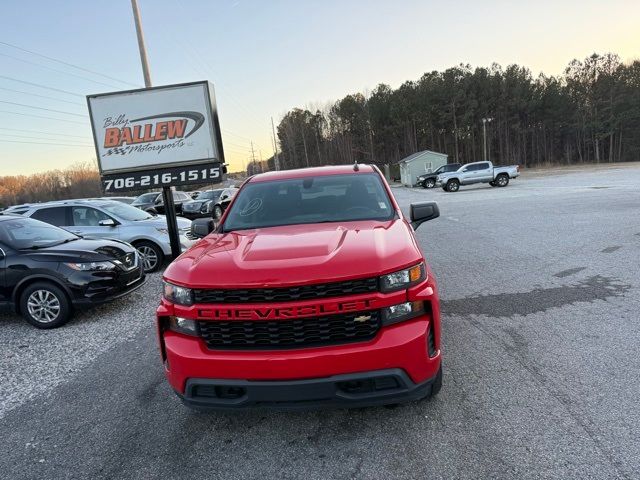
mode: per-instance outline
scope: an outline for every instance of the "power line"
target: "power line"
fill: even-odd
[[[42,107],[35,106],[14,102],[4,101],[0,100],[0,103],[8,104],[11,105],[24,107],[47,111],[58,113],[82,117],[87,117],[87,114],[81,114],[53,109]]]
[[[36,118],[46,119],[50,120],[61,121],[69,123],[79,124],[80,125],[87,126],[87,122],[81,122],[70,120],[51,117],[31,114],[16,112],[0,110],[0,113],[12,114],[15,115],[26,116]]]
[[[68,137],[74,137],[86,139],[86,138],[90,137],[90,134],[84,135],[77,135],[65,134],[54,132],[49,132],[20,129],[4,127],[0,127],[0,131],[6,130],[27,133],[37,133],[41,134]]]
[[[22,135],[8,134],[0,133],[0,136],[5,136],[13,138],[22,138],[40,140],[48,141],[55,140],[50,138],[34,136]],[[85,140],[90,140],[87,138],[85,138]]]
[[[112,88],[120,89],[120,87],[110,84],[102,82],[82,76],[60,70],[47,66],[41,64],[16,57],[4,53],[0,53],[0,56],[8,57],[14,60],[33,65],[49,70],[62,74],[82,79],[91,82]]]
[[[61,64],[71,67],[106,78],[112,80],[119,82],[123,84],[136,87],[140,87],[140,85],[135,84],[125,81],[119,79],[99,72],[95,71],[67,62],[42,54],[29,50],[23,48],[6,42],[0,41],[0,44],[37,56]]]
[[[47,145],[66,146],[77,147],[94,148],[94,145],[74,144],[55,143],[41,142],[30,142],[26,141],[6,140],[0,139],[0,143],[17,143],[21,144],[42,145]]]
[[[0,78],[37,87],[71,95],[83,98],[85,98],[85,96],[77,93],[64,90],[28,81],[2,75],[0,75]]]
[[[56,101],[75,105],[86,106],[80,102],[76,102],[43,95],[35,94],[35,93],[12,89],[4,87],[0,87],[0,90],[23,94],[36,97],[43,98]]]

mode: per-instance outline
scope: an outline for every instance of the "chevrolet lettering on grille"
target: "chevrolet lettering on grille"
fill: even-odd
[[[198,310],[198,317],[219,320],[265,320],[298,318],[337,314],[370,310],[374,308],[374,300],[362,300],[314,305],[279,307],[253,308],[211,308]]]

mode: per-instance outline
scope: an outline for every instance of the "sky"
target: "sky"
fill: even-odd
[[[231,165],[231,171],[240,170],[252,155],[266,159],[273,154],[271,118],[276,122],[292,107],[322,106],[349,93],[373,90],[381,82],[397,87],[404,81],[418,79],[424,72],[444,69],[462,63],[480,66],[518,64],[529,67],[533,73],[560,74],[572,58],[582,59],[593,53],[615,52],[626,62],[640,57],[640,0],[435,1],[414,0],[139,0],[153,86],[209,79],[215,86],[226,159]],[[0,175],[28,174],[95,160],[85,95],[144,86],[130,0],[3,1],[0,18]]]

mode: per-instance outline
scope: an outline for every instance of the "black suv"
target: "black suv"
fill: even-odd
[[[149,192],[141,195],[134,200],[131,205],[152,214],[165,214],[165,209],[163,199],[162,192]],[[179,191],[172,191],[176,214],[182,214],[182,207],[183,203],[189,202],[193,199],[185,192]]]
[[[422,175],[418,177],[417,186],[421,186],[424,188],[434,188],[436,184],[436,178],[439,174],[443,173],[454,172],[458,170],[463,164],[457,163],[450,163],[452,164],[443,165],[441,166],[433,172]]]
[[[127,243],[111,240],[85,239],[60,228],[29,218],[13,215],[0,215],[0,304],[10,304],[33,326],[44,329],[54,328],[62,325],[70,319],[74,308],[102,303],[125,295],[142,286],[145,277],[137,250]]]

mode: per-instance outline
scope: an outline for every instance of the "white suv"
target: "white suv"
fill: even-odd
[[[129,243],[136,247],[141,256],[145,272],[153,272],[162,266],[165,257],[170,257],[171,251],[165,216],[153,216],[137,208],[119,202],[106,200],[69,200],[26,205],[21,206],[18,213],[62,228],[87,238],[105,238],[119,240]],[[178,223],[181,246],[183,251],[190,247],[195,241],[186,237],[186,233],[190,232],[191,220],[178,217]]]

